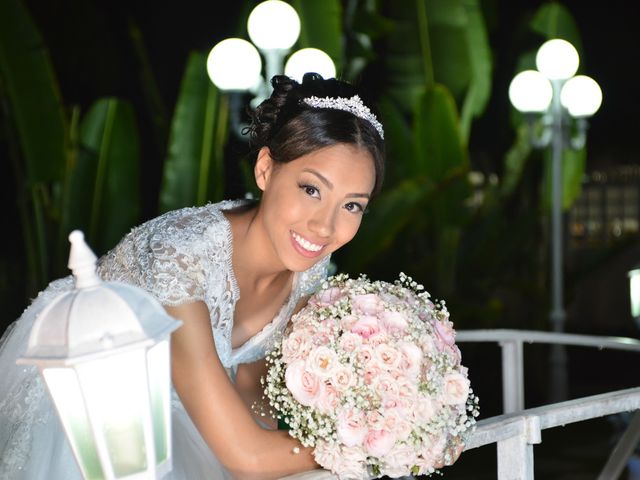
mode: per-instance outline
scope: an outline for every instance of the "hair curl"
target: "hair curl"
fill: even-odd
[[[314,108],[301,101],[311,96],[349,98],[359,93],[351,84],[333,78],[325,79],[317,73],[306,73],[301,83],[283,75],[274,76],[271,81],[273,91],[270,97],[259,105],[251,115],[252,121],[248,130],[253,144],[256,148],[268,147],[274,161],[278,163],[287,163],[319,149],[338,144],[346,144],[366,149],[373,159],[376,176],[372,196],[378,194],[381,188],[385,167],[385,158],[384,143],[374,126],[369,122],[345,111],[326,108]]]

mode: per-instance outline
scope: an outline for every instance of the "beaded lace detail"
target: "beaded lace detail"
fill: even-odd
[[[263,357],[271,341],[281,333],[295,305],[303,296],[312,292],[326,276],[328,257],[303,273],[294,275],[292,292],[276,317],[257,334],[237,349],[231,348],[231,337],[235,305],[240,295],[232,267],[232,234],[230,224],[222,212],[244,205],[247,201],[225,201],[220,203],[169,212],[134,229],[111,251],[100,259],[98,270],[103,279],[124,282],[140,286],[156,297],[162,304],[173,306],[197,300],[204,301],[209,308],[211,324],[217,351],[222,363],[227,368],[239,363],[251,362]]]

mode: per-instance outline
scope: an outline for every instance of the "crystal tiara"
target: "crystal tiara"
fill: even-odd
[[[384,139],[384,133],[382,125],[366,105],[365,106],[358,94],[349,98],[341,97],[336,98],[330,97],[319,97],[313,96],[302,99],[303,102],[314,108],[324,108],[340,110],[349,112],[358,117],[370,123],[376,130],[382,139]]]

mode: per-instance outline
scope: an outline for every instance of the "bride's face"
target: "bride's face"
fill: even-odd
[[[357,232],[374,185],[376,175],[373,160],[366,150],[350,145],[338,144],[315,151],[285,164],[274,164],[266,147],[261,150],[256,165],[256,181],[263,194],[260,208],[266,233],[274,253],[280,260],[285,268],[292,271],[304,271],[322,258],[333,252],[351,240]]]

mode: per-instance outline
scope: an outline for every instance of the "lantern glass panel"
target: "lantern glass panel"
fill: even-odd
[[[152,419],[154,435],[154,442],[156,453],[156,464],[158,465],[166,461],[169,456],[171,419],[170,416],[170,385],[169,340],[163,340],[149,350],[147,354],[148,362],[148,371]]]
[[[85,479],[90,480],[99,480],[105,478],[104,473],[97,454],[97,450],[92,430],[86,410],[81,390],[75,370],[71,368],[43,368],[42,373],[53,399],[60,418]]]
[[[97,433],[102,436],[116,478],[122,477],[145,471],[149,465],[145,448],[145,421],[150,423],[147,417],[148,409],[148,398],[145,349],[139,349],[81,364],[77,367],[79,376]]]

